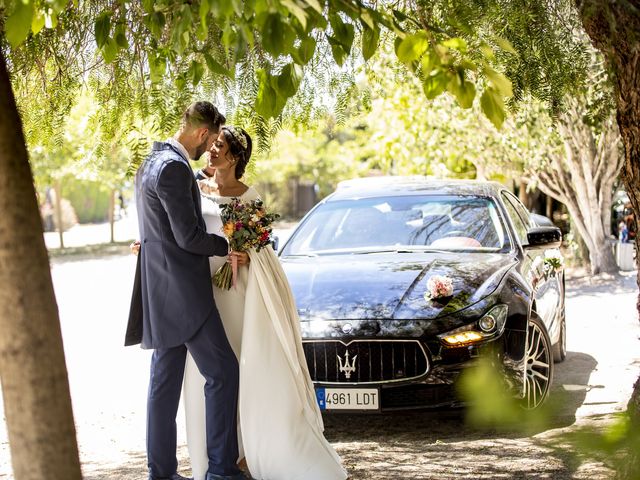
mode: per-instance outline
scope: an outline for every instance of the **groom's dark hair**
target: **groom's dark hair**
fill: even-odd
[[[191,104],[184,113],[182,119],[183,126],[201,127],[204,126],[208,127],[212,131],[217,133],[220,129],[221,125],[225,123],[226,119],[211,102],[205,101],[199,101]]]

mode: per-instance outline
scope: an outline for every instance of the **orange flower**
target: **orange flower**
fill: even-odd
[[[234,222],[230,221],[224,225],[223,230],[225,235],[230,238],[233,234],[235,230],[235,226]]]

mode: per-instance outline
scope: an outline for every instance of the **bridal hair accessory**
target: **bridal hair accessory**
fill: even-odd
[[[241,131],[230,125],[228,126],[225,125],[225,127],[231,134],[241,145],[245,150],[248,148],[246,136]]]

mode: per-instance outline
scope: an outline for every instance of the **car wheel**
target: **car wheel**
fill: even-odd
[[[549,391],[553,376],[552,345],[543,323],[537,317],[533,316],[529,319],[526,350],[525,356],[524,395],[522,400],[524,409],[534,409],[540,406],[548,396]]]
[[[560,329],[560,333],[558,341],[553,347],[553,359],[555,363],[559,363],[565,360],[567,354],[566,343],[566,321],[563,308],[562,317]]]

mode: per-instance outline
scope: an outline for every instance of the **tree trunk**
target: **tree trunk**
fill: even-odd
[[[527,182],[521,179],[519,182],[518,197],[521,202],[526,208],[530,208],[529,201],[529,195],[527,191]]]
[[[62,187],[61,182],[58,178],[54,183],[55,203],[55,212],[57,229],[59,236],[59,240],[60,248],[63,249],[65,248],[64,241],[64,228],[62,206]]]
[[[615,93],[617,112],[617,120],[625,151],[625,160],[622,172],[623,181],[633,207],[635,220],[640,213],[640,2],[633,0],[626,2],[603,2],[596,0],[575,0],[580,13],[585,30],[596,47],[603,53],[614,73]],[[640,424],[640,381],[636,383],[628,410],[637,429]],[[640,286],[640,255],[636,255],[636,263],[638,267],[637,281]],[[636,251],[640,252],[640,236],[636,235]],[[638,453],[634,452],[630,462],[639,462]],[[640,313],[640,295],[637,301],[637,309]]]
[[[545,213],[546,217],[552,220],[553,220],[552,215],[553,217],[553,199],[550,195],[545,195]]]
[[[0,171],[0,284],[0,373],[6,420],[15,480],[80,480],[81,474],[62,339],[57,308],[30,166],[21,124],[7,71],[4,57],[0,48]]]
[[[572,224],[575,228],[585,244],[589,253],[590,267],[591,274],[594,275],[601,273],[616,273],[618,270],[610,243],[604,233],[603,227],[598,225],[602,217],[600,212],[585,211],[578,204],[575,198],[568,198],[549,187],[548,183],[541,180],[538,186],[543,193],[552,197],[565,204],[572,220]],[[594,218],[587,218],[591,214]],[[598,226],[601,228],[593,228]]]
[[[110,234],[110,243],[115,243],[114,229],[115,217],[115,197],[116,193],[115,189],[110,191],[109,212]]]

